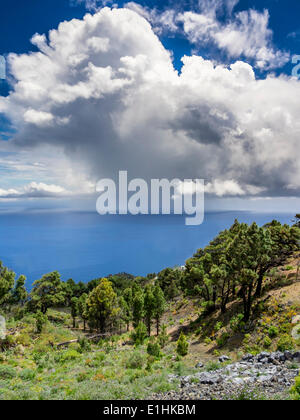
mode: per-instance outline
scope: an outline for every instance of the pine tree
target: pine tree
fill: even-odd
[[[14,303],[24,305],[25,302],[28,296],[28,294],[25,287],[26,277],[22,275],[21,275],[16,282],[15,287],[12,293],[12,300]]]
[[[134,327],[137,327],[138,323],[142,321],[144,313],[144,296],[143,292],[141,288],[138,288],[133,295],[132,304],[132,313],[133,323]]]
[[[160,330],[160,324],[161,318],[166,308],[166,302],[163,291],[162,290],[159,286],[160,285],[156,285],[154,288],[153,292],[154,304],[154,308],[153,315],[156,321],[156,331],[158,337]]]
[[[74,297],[71,300],[70,304],[71,310],[71,314],[73,321],[73,328],[77,327],[76,326],[76,318],[78,314],[78,298]]]
[[[129,330],[129,328],[131,316],[131,312],[126,300],[125,300],[123,296],[122,295],[119,299],[120,315],[119,313],[120,318],[120,332],[122,326],[121,324],[125,324],[128,332]]]
[[[58,306],[64,304],[65,300],[65,292],[63,284],[61,281],[60,274],[56,271],[45,275],[40,279],[33,283],[33,288],[30,294],[31,299],[31,303],[35,308],[41,310],[42,314],[46,314],[49,308]]]
[[[127,328],[127,331],[129,331],[130,323],[132,320],[133,315],[132,314],[133,299],[133,295],[132,288],[126,288],[123,293],[123,297],[126,303],[126,306],[124,306],[125,314],[125,320]]]
[[[83,321],[84,325],[84,332],[86,329],[86,323],[88,319],[88,308],[87,303],[88,295],[85,293],[83,293],[78,299],[78,312]]]
[[[154,315],[155,305],[153,292],[153,288],[151,285],[147,285],[145,290],[144,299],[144,309],[145,323],[147,327],[149,338],[151,335],[151,328],[153,316]]]
[[[4,266],[0,260],[0,305],[7,302],[11,296],[10,293],[12,290],[14,285],[15,279],[15,273]]]
[[[296,214],[294,222],[295,224],[294,226],[298,228],[300,228],[300,214]]]
[[[177,342],[177,353],[178,355],[183,357],[187,355],[188,353],[189,343],[188,343],[185,335],[181,332],[180,336]]]
[[[89,316],[91,323],[95,323],[96,327],[101,333],[105,332],[109,324],[111,325],[119,312],[119,308],[117,304],[117,296],[113,289],[112,284],[107,278],[102,278],[100,283],[90,294],[87,301]]]

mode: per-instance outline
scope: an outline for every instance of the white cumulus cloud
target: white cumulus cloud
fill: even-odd
[[[9,143],[14,151],[35,150],[41,147],[51,147],[54,174],[56,170],[55,159],[64,155],[78,172],[75,179],[88,186],[102,177],[117,177],[119,170],[128,170],[130,177],[156,178],[205,179],[210,192],[220,196],[231,195],[289,195],[291,186],[300,192],[300,160],[297,151],[300,131],[299,110],[300,82],[290,77],[269,75],[264,79],[257,79],[252,66],[240,60],[234,60],[231,66],[219,64],[196,55],[183,57],[183,67],[180,74],[174,69],[170,52],[165,49],[148,21],[133,10],[104,8],[93,15],[87,14],[84,19],[61,23],[57,29],[50,31],[49,36],[35,35],[33,41],[40,51],[28,54],[11,54],[8,60],[13,79],[12,90],[7,98],[0,98],[0,108],[12,122],[17,132]],[[59,168],[60,180],[53,184],[66,185],[62,164]],[[262,55],[261,60],[269,61]]]

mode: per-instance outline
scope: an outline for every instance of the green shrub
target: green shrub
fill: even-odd
[[[131,354],[130,354],[126,362],[126,368],[131,369],[142,369],[145,363],[145,359],[143,355],[138,351],[135,351]]]
[[[147,337],[147,330],[146,325],[142,322],[141,321],[133,332],[132,331],[131,337],[135,344],[136,345],[143,345],[145,340]]]
[[[245,324],[243,320],[244,319],[244,315],[243,314],[239,314],[235,316],[230,320],[230,328],[231,328],[233,332],[238,332],[244,329]]]
[[[291,329],[291,324],[289,323],[283,323],[285,324],[281,324],[280,327],[280,333],[289,333]]]
[[[217,322],[214,329],[215,329],[216,333],[217,332],[221,330],[223,326],[222,322]]]
[[[291,396],[293,400],[297,400],[300,401],[300,376],[298,376],[295,381],[295,383],[293,387],[291,389]]]
[[[286,365],[287,369],[292,370],[297,370],[299,367],[297,362],[290,362]]]
[[[15,338],[11,335],[9,335],[4,338],[5,339],[0,339],[0,350],[4,351],[8,350],[16,345]]]
[[[294,343],[293,339],[290,335],[286,334],[279,339],[279,340],[277,344],[277,350],[283,352],[287,350],[293,350],[294,348]]]
[[[75,360],[81,358],[80,352],[79,354],[76,350],[69,350],[62,354],[62,355],[60,359],[63,362]]]
[[[221,336],[216,339],[217,346],[220,348],[224,347],[228,340],[230,336],[228,333],[223,333]]]
[[[34,370],[30,369],[23,369],[20,373],[19,375],[22,380],[25,381],[31,381],[35,378],[36,374],[36,372]]]
[[[189,343],[188,343],[185,335],[181,332],[180,336],[177,342],[177,353],[178,355],[183,357],[187,355],[188,353]]]
[[[214,361],[210,361],[210,363],[209,361],[205,367],[206,371],[211,372],[209,371],[214,371],[218,370],[222,367],[220,363]]]
[[[264,340],[264,346],[265,348],[269,348],[272,344],[272,341],[270,337],[265,337]]]
[[[198,336],[200,336],[202,332],[202,327],[198,327],[195,331],[195,335]]]
[[[160,358],[161,355],[161,351],[159,343],[155,340],[154,339],[150,339],[150,340],[147,347],[147,353],[151,356],[152,356],[156,358]]]
[[[147,371],[151,372],[152,370],[153,365],[157,359],[153,356],[151,356],[149,355],[147,359],[147,363],[146,368]]]
[[[79,349],[80,353],[89,352],[91,349],[91,345],[89,341],[88,341],[86,337],[84,337],[78,340],[79,345]]]
[[[0,366],[0,379],[6,380],[8,379],[12,379],[16,377],[17,376],[17,372],[16,371],[13,367],[7,366]]]
[[[208,301],[201,303],[201,307],[204,315],[208,315],[209,314],[214,310],[215,306],[214,302]],[[199,292],[199,291],[196,285],[195,289],[198,294]]]
[[[40,334],[42,332],[45,325],[48,321],[48,317],[40,311],[38,311],[35,316],[36,320],[36,332]]]
[[[178,375],[179,376],[185,376],[190,375],[194,373],[194,370],[190,367],[188,366],[180,360],[175,363],[171,365],[171,367],[173,370],[174,374]]]
[[[29,334],[25,332],[21,333],[16,337],[16,342],[24,346],[29,346],[31,342],[31,339]]]
[[[78,383],[84,382],[84,381],[88,379],[88,374],[86,372],[82,372],[80,373],[76,376],[76,378]]]
[[[106,356],[105,352],[98,352],[97,354],[96,352],[95,359],[96,361],[100,363],[101,363],[105,360]]]
[[[278,328],[274,326],[271,326],[268,330],[268,334],[270,338],[274,338],[278,336],[279,332]]]
[[[168,342],[169,340],[169,335],[167,333],[167,329],[166,325],[163,325],[161,329],[161,333],[159,335],[158,340],[161,347],[162,348],[164,348]]]
[[[231,395],[227,395],[225,399],[225,400],[229,400],[234,401],[232,400],[242,401],[246,401],[257,400],[261,401],[262,400],[266,400],[266,396],[258,389],[254,390],[248,390],[247,388],[243,388],[243,389],[237,391],[237,393]]]

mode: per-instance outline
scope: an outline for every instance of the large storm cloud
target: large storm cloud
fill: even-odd
[[[220,195],[292,195],[300,191],[300,159],[297,150],[300,132],[299,109],[300,81],[286,76],[275,77],[272,73],[264,79],[256,79],[254,69],[245,62],[233,60],[231,67],[215,63],[196,55],[182,58],[183,66],[180,75],[173,66],[171,53],[166,50],[146,19],[133,10],[104,8],[93,15],[87,14],[84,19],[61,23],[57,30],[50,31],[49,35],[36,35],[31,39],[39,51],[26,54],[9,56],[9,66],[12,77],[12,90],[8,98],[0,98],[0,110],[11,120],[16,132],[10,143],[14,150],[27,150],[46,145],[64,153],[71,163],[80,168],[87,180],[95,181],[101,177],[116,177],[118,170],[128,170],[130,176],[149,178],[165,177],[172,178],[205,178],[209,184],[208,191]]]

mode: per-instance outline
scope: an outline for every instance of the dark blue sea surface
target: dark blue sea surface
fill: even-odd
[[[144,275],[177,265],[182,265],[197,249],[206,245],[222,230],[231,226],[236,217],[241,222],[249,223],[256,221],[260,226],[275,219],[283,223],[290,223],[293,217],[292,213],[275,214],[248,212],[233,212],[228,211],[206,213],[204,222],[201,226],[191,227],[185,226],[185,217],[179,216],[101,216],[96,213],[88,212],[68,212],[54,213],[33,212],[9,214],[0,214],[0,260],[18,274],[25,274],[28,279],[27,285],[30,289],[32,282],[46,273],[57,270],[61,273],[63,281],[72,278],[76,281],[85,281],[119,272],[127,272],[136,275]]]

